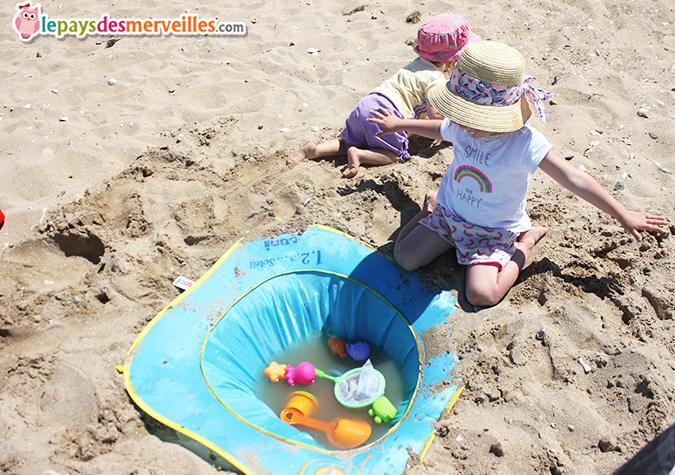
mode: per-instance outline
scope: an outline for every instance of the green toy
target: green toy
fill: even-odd
[[[381,396],[373,403],[372,407],[368,411],[368,416],[374,417],[374,422],[379,425],[382,422],[388,423],[396,416],[397,410],[389,400],[385,396]]]
[[[363,368],[359,367],[351,370],[338,377],[331,376],[318,369],[315,369],[315,376],[327,379],[335,383],[334,392],[337,401],[344,406],[350,408],[361,408],[367,406],[378,399],[384,394],[386,383],[384,376],[379,371],[372,369],[373,373],[379,384],[374,396],[364,400],[352,401],[346,400],[343,393],[347,391],[351,384],[355,384],[358,380]]]

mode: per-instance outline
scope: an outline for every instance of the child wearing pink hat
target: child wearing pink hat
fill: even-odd
[[[377,125],[366,120],[371,116],[370,111],[382,108],[394,111],[402,119],[442,118],[427,101],[427,93],[433,86],[444,83],[447,79],[445,75],[451,72],[463,48],[469,43],[482,40],[479,36],[472,32],[466,19],[458,15],[448,13],[435,16],[418,28],[418,43],[414,50],[420,56],[384,82],[358,103],[348,118],[340,138],[319,144],[309,143],[287,156],[287,165],[306,159],[315,159],[328,156],[347,155],[348,164],[342,175],[348,178],[356,176],[360,165],[386,165],[409,158],[407,134],[403,131],[384,136],[376,134],[382,129]]]

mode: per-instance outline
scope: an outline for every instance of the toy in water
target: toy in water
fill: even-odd
[[[346,352],[345,345],[344,341],[342,340],[332,327],[328,327],[325,333],[329,336],[328,345],[334,355],[338,355],[343,358],[348,356]]]
[[[384,394],[386,383],[384,376],[372,366],[369,359],[362,367],[353,369],[339,376],[333,376],[315,368],[310,362],[303,362],[294,367],[290,365],[283,365],[273,362],[263,371],[275,384],[280,379],[286,379],[291,387],[297,382],[301,384],[308,384],[314,381],[317,376],[335,382],[334,393],[337,401],[345,407],[354,408],[361,408],[371,405]]]
[[[302,384],[309,384],[315,380],[316,374],[314,366],[308,362],[302,362],[295,367],[288,365],[285,371],[285,378],[289,385],[293,386],[295,382]]]
[[[347,357],[348,355],[346,351],[346,346],[344,342],[338,337],[328,339],[328,344],[333,354],[338,355],[343,358]]]
[[[382,396],[376,400],[368,411],[368,415],[374,418],[374,423],[379,424],[383,422],[388,423],[396,416],[397,410],[389,400],[389,399],[384,396]]]
[[[307,392],[303,391],[297,391],[290,394],[287,399],[286,410],[294,410],[303,415],[309,416],[311,414],[318,408],[318,401],[314,396]]]
[[[353,344],[349,344],[349,343],[345,345],[347,354],[357,361],[364,361],[369,358],[370,353],[370,349],[369,345],[365,342],[361,341]]]
[[[371,404],[384,394],[386,383],[384,376],[372,366],[372,364],[369,359],[364,366],[359,368],[355,368],[337,377],[329,375],[319,369],[315,369],[316,376],[333,381],[335,383],[334,394],[338,402],[342,405],[349,408],[363,408]]]
[[[296,382],[303,384],[309,384],[315,380],[315,370],[313,364],[306,362],[302,362],[296,366],[279,364],[273,361],[264,371],[264,374],[269,377],[271,382],[275,383],[279,381],[279,379],[286,379],[289,385],[294,386]]]
[[[283,364],[279,364],[274,361],[264,370],[264,374],[269,377],[271,382],[275,383],[279,381],[279,379],[285,379],[285,372],[287,365]]]
[[[290,394],[286,406],[280,415],[281,419],[286,423],[290,425],[300,425],[323,431],[331,444],[340,449],[349,449],[357,447],[365,443],[372,433],[372,429],[369,423],[365,421],[340,418],[336,419],[331,422],[325,422],[307,417],[319,407],[316,400],[311,394],[300,391]]]
[[[345,344],[343,340],[339,336],[332,327],[328,327],[325,333],[329,336],[328,345],[332,352],[344,358],[348,355],[357,361],[365,361],[370,356],[370,346],[365,342],[359,342],[352,344],[349,343]]]

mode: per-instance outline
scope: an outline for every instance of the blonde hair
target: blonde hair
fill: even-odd
[[[455,60],[456,61],[438,62],[431,61],[443,74],[449,77],[452,72],[454,69],[457,61]]]

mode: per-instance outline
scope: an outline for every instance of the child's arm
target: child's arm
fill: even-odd
[[[391,134],[400,131],[404,131],[434,139],[443,140],[440,131],[442,120],[399,119],[391,110],[380,108],[379,112],[374,110],[370,112],[375,118],[368,118],[367,121],[374,123],[382,127],[382,130],[377,133],[378,136]]]
[[[572,166],[554,152],[550,150],[538,167],[564,187],[618,220],[624,229],[635,237],[636,241],[642,241],[642,237],[638,230],[642,229],[647,230],[665,232],[665,230],[658,226],[669,224],[665,217],[646,213],[627,210],[624,206],[611,196],[594,178]]]

